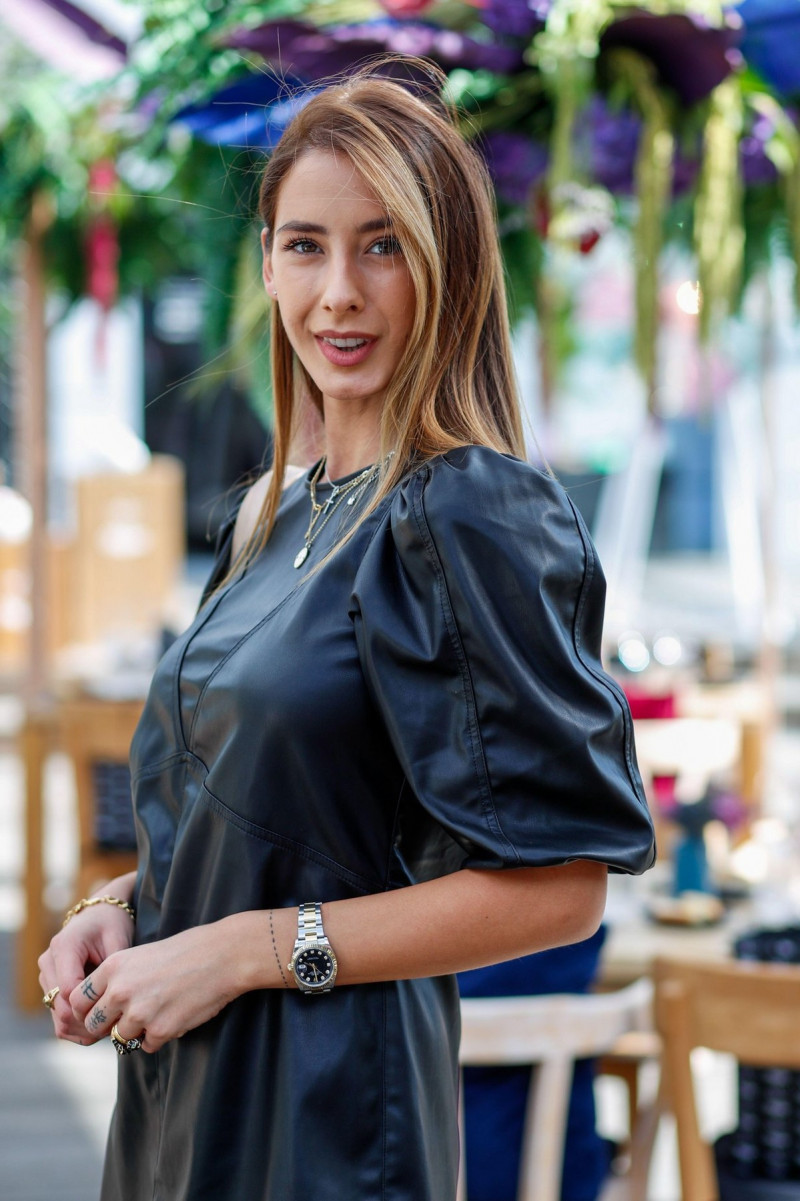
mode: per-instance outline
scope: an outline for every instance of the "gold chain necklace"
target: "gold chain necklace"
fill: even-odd
[[[349,507],[355,505],[368,484],[377,476],[381,467],[380,463],[372,464],[351,480],[338,485],[334,484],[331,492],[324,503],[318,503],[316,489],[326,467],[326,458],[323,458],[309,483],[311,499],[311,515],[304,539],[304,543],[294,559],[294,566],[297,570],[305,563],[314,542],[338,509],[346,501]],[[395,452],[390,452],[385,461],[389,462]]]

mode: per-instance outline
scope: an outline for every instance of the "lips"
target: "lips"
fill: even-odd
[[[339,366],[351,366],[358,365],[366,359],[378,341],[375,337],[363,333],[348,331],[344,333],[338,333],[334,331],[323,331],[315,335],[316,341],[324,357],[333,364]]]
[[[323,340],[330,345],[343,350],[352,350],[360,348],[366,342],[370,339],[356,337],[350,338],[332,338],[324,337]]]

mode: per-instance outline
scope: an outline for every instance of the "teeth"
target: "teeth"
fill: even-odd
[[[322,339],[330,345],[340,349],[346,350],[358,348],[366,344],[367,339],[351,338],[326,338]]]

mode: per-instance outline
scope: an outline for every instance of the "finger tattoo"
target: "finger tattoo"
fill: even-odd
[[[96,1030],[96,1029],[107,1022],[107,1018],[104,1012],[100,1007],[94,1010],[89,1019],[89,1025],[92,1030]]]
[[[99,995],[94,988],[91,976],[84,981],[82,988],[82,992],[85,997],[94,1000],[99,1000]]]

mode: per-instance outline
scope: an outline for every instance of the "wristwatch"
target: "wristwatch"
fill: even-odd
[[[320,995],[331,991],[335,982],[338,966],[336,956],[323,928],[320,902],[300,904],[298,915],[298,931],[288,968],[294,975],[298,989],[307,995]]]

